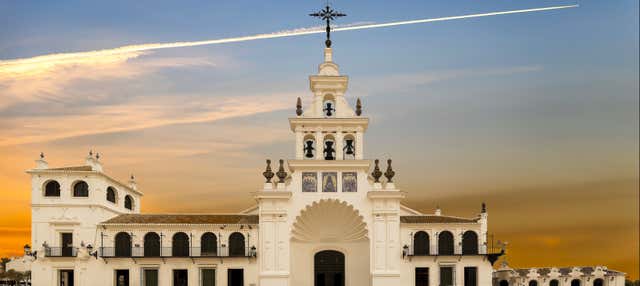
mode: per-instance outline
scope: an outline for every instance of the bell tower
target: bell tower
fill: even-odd
[[[296,134],[296,160],[363,160],[363,136],[367,129],[369,120],[365,117],[361,117],[362,107],[360,98],[353,109],[344,97],[348,87],[348,76],[340,75],[338,65],[332,61],[333,53],[331,47],[325,47],[324,52],[324,61],[319,65],[317,74],[309,76],[309,83],[312,94],[311,104],[303,110],[301,100],[298,99],[296,118],[289,118],[291,130]]]

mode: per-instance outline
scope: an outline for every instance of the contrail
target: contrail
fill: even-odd
[[[218,44],[287,37],[324,33],[324,29],[320,27],[312,27],[262,34],[239,37],[187,42],[155,43],[123,46],[117,48],[83,52],[53,54],[9,60],[0,60],[0,80],[3,74],[11,75],[31,74],[50,69],[58,65],[73,64],[92,64],[108,62],[112,57],[114,61],[134,57],[147,51],[153,50]],[[494,12],[445,17],[381,23],[348,25],[335,27],[333,32],[379,28],[433,22],[511,14],[535,12],[579,7],[576,5],[567,5],[565,6],[558,6]],[[134,54],[128,58],[125,54]]]

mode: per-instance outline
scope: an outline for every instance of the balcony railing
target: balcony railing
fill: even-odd
[[[46,247],[45,250],[45,257],[76,257],[78,248],[74,247]]]
[[[145,249],[144,247],[119,248],[111,247],[101,247],[99,253],[100,256],[106,258],[131,258],[154,257],[164,258],[181,257],[197,258],[200,257],[210,257],[214,258],[221,257],[253,257],[257,255],[256,250],[249,247],[245,248],[241,251],[234,252],[230,251],[228,247],[219,247],[216,249],[206,249],[203,251],[200,247],[182,248],[163,247],[159,248],[158,247]]]

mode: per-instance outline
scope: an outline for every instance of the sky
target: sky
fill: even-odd
[[[506,260],[514,267],[605,265],[638,279],[639,259],[639,55],[638,1],[443,0],[417,1],[331,1],[335,8],[349,15],[336,21],[341,25],[376,23],[553,6],[579,4],[578,8],[332,33],[335,60],[351,82],[346,97],[352,104],[359,96],[371,123],[365,138],[365,158],[393,158],[397,186],[407,193],[405,205],[430,214],[439,205],[445,215],[476,216],[483,201],[488,205],[490,234],[510,244]],[[309,103],[308,77],[322,60],[323,34],[174,48],[112,52],[114,47],[220,39],[321,26],[321,22],[306,15],[323,7],[325,1],[0,1],[0,194],[3,214],[0,218],[0,256],[16,255],[30,239],[30,181],[26,171],[42,151],[51,166],[79,165],[90,149],[100,153],[107,173],[124,181],[134,173],[144,194],[142,212],[235,212],[255,204],[250,194],[261,186],[265,158],[293,158],[294,146],[287,119],[294,115],[296,96]],[[76,59],[67,53],[93,52]]]

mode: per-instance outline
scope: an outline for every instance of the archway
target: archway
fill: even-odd
[[[345,283],[345,257],[343,253],[333,250],[324,250],[326,251],[321,251],[315,254],[314,259],[314,286],[343,286]]]

